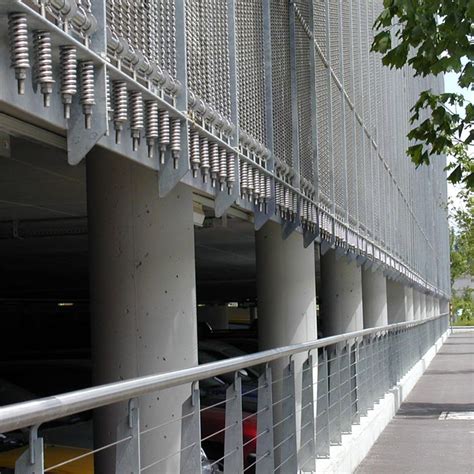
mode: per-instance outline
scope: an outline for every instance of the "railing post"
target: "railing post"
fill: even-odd
[[[313,357],[310,352],[302,367],[301,408],[301,426],[300,449],[298,455],[299,460],[298,467],[305,472],[309,471],[312,472],[315,470],[315,415],[314,405]]]
[[[350,359],[350,349],[349,342],[346,342],[341,349],[339,357],[340,361],[340,381],[341,427],[341,433],[351,433],[352,429],[351,395]]]
[[[126,417],[120,421],[117,430],[117,441],[129,437],[131,438],[127,441],[118,443],[116,447],[116,474],[140,474],[141,469],[140,458],[140,430],[139,409],[138,400],[135,398],[128,401],[128,413]]]
[[[295,371],[294,365],[294,361],[291,357],[289,364],[285,368],[283,372],[284,381],[282,384],[282,391],[281,428],[280,455],[277,459],[279,463],[280,469],[276,469],[280,474],[287,473],[292,474],[297,472],[297,448],[296,425]]]
[[[272,377],[271,368],[267,365],[262,375],[260,375],[258,382],[257,431],[256,464],[256,474],[266,474],[274,471],[274,447],[273,424],[273,409],[272,386]]]
[[[319,458],[328,458],[330,449],[329,430],[329,412],[328,389],[328,361],[327,348],[324,347],[319,350],[318,357],[318,372],[317,395],[317,407],[316,430],[316,456]]]
[[[359,399],[358,375],[357,371],[358,369],[359,343],[357,339],[354,339],[354,343],[351,347],[350,360],[350,372],[351,382],[350,386],[351,390],[351,408],[352,424],[360,424]]]
[[[243,471],[243,440],[242,417],[242,392],[240,375],[236,372],[234,382],[226,391],[226,400],[225,427],[227,428],[225,432],[224,453],[224,471],[227,473],[239,473]]]
[[[367,355],[367,342],[365,337],[362,337],[359,343],[358,356],[357,384],[358,392],[358,400],[359,416],[367,416],[368,405],[367,374],[368,370]]]
[[[329,427],[330,443],[336,445],[340,445],[342,440],[341,435],[341,417],[340,394],[340,372],[339,368],[340,366],[338,346],[336,343],[329,353],[328,366],[328,377],[329,411]]]
[[[201,435],[200,424],[200,393],[196,382],[193,382],[191,390],[191,396],[183,403],[182,410],[181,437],[181,459],[180,466],[181,474],[191,473],[190,472],[198,474],[201,472],[201,444],[200,439]]]
[[[38,431],[39,425],[30,427],[29,438],[29,448],[25,451],[22,454],[17,460],[15,464],[15,474],[44,474],[44,451],[43,438],[38,438]]]

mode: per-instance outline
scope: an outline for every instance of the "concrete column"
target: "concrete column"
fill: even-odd
[[[443,298],[443,299],[440,300],[440,314],[445,314],[449,313],[449,302],[448,300]]]
[[[438,316],[441,314],[440,309],[440,300],[438,297],[434,297],[433,301],[434,305],[434,311],[433,309],[434,316]]]
[[[413,290],[413,299],[414,319],[416,320],[420,320],[421,318],[421,296],[418,290]]]
[[[412,287],[409,287],[405,286],[405,293],[406,317],[406,321],[413,321],[414,319],[414,291]]]
[[[426,295],[424,292],[420,292],[420,311],[421,319],[426,319],[427,315],[426,299]]]
[[[433,306],[433,299],[432,295],[426,295],[426,317],[429,318],[433,316],[434,315]]]
[[[387,301],[386,279],[381,271],[373,272],[370,270],[362,270],[362,288],[363,310],[363,316],[364,328],[370,328],[388,325]]]
[[[263,350],[317,339],[316,294],[314,245],[304,248],[302,235],[295,232],[283,241],[281,234],[281,226],[269,220],[256,234],[257,291],[258,309],[259,350]],[[308,354],[300,354],[293,358],[295,366],[296,382],[296,393],[301,393],[301,367]],[[290,361],[286,358],[279,360],[272,364],[273,378],[281,378],[283,369]],[[277,383],[273,385],[273,400],[280,400],[282,396],[282,383]],[[278,425],[275,432],[275,443],[280,441],[287,435],[282,425]],[[274,408],[275,422],[281,419],[281,403]],[[300,446],[300,416],[297,416],[297,445]],[[317,364],[313,372],[313,381],[317,380]],[[298,411],[301,405],[301,399],[298,395],[296,403]],[[317,394],[315,389],[314,394],[314,407],[316,407]],[[276,454],[278,462],[278,450]]]
[[[389,324],[399,323],[406,321],[406,302],[405,287],[401,283],[391,280],[387,280],[387,294],[388,316],[388,320]]]
[[[355,262],[349,262],[343,257],[337,260],[335,251],[329,250],[325,255],[321,257],[321,313],[322,331],[325,337],[359,330],[363,328],[364,323],[363,316],[362,293],[362,274],[361,268],[356,266]]]
[[[189,187],[180,185],[165,198],[158,199],[157,176],[155,172],[97,148],[87,157],[87,182],[89,233],[91,317],[94,372],[94,383],[99,384],[124,380],[134,377],[165,372],[197,365],[196,295],[192,193]],[[140,397],[141,429],[151,428],[169,420],[182,418],[182,403],[190,396],[190,385]],[[177,422],[147,434],[141,438],[141,458],[143,467],[181,448],[181,423]],[[95,446],[99,447],[116,440],[118,423],[126,420],[127,407],[124,403],[100,410],[95,414],[94,425]],[[97,474],[115,472],[115,449],[108,449],[95,456]],[[153,472],[161,473],[180,472],[180,456],[175,456],[154,467]]]
[[[314,258],[314,245],[304,249],[302,235],[293,232],[288,239],[283,240],[281,236],[281,226],[273,222],[268,222],[256,235],[257,288],[258,300],[259,350],[262,350],[317,339],[316,300],[316,292]]]

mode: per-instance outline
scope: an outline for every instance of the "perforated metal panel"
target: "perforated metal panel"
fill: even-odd
[[[175,15],[175,0],[106,0],[106,6],[107,24],[111,31],[120,38],[124,38],[131,47],[142,52],[145,57],[159,65],[162,69],[167,71],[171,76],[176,77],[176,38]]]
[[[230,120],[230,88],[229,65],[228,22],[227,2],[219,0],[186,0],[186,27],[188,86],[193,93],[207,104]]]
[[[291,93],[290,62],[289,33],[289,5],[287,1],[283,0],[275,0],[271,2],[271,35],[272,57],[272,85],[273,109],[274,152],[277,159],[290,165],[293,163],[292,150],[292,140]]]
[[[430,168],[415,169],[406,157],[409,110],[421,91],[426,89],[443,90],[442,80],[438,78],[414,78],[410,66],[394,72],[382,67],[379,55],[369,52],[373,36],[372,25],[384,6],[382,0],[269,0],[269,19],[263,16],[267,4],[259,0],[238,0],[234,3],[222,0],[186,0],[186,46],[188,91],[225,117],[230,118],[231,103],[236,104],[238,111],[238,129],[254,139],[253,143],[267,144],[267,135],[273,137],[273,154],[277,161],[288,165],[302,177],[318,185],[317,203],[320,207],[321,225],[328,234],[334,231],[338,239],[346,239],[346,224],[367,240],[359,239],[357,247],[384,260],[427,288],[437,287],[449,292],[448,235],[446,229],[444,156]],[[176,75],[176,51],[175,0],[107,0],[107,22],[111,31],[172,75]],[[235,5],[236,58],[229,46],[229,6]],[[231,69],[236,62],[237,97],[231,97]],[[265,57],[264,38],[271,39],[271,56]],[[316,143],[317,164],[313,163]],[[271,110],[268,96],[271,85]],[[289,28],[294,13],[295,24]],[[294,44],[289,40],[294,30]],[[293,174],[286,169],[286,179]]]
[[[308,179],[312,184],[314,181],[313,169],[312,140],[311,105],[311,93],[310,72],[308,65],[310,58],[310,48],[312,45],[309,5],[308,0],[299,0],[296,4],[297,8],[297,12],[295,24],[296,42],[296,67],[298,107],[299,156],[300,174],[302,177]]]
[[[266,145],[265,122],[265,86],[264,77],[263,22],[262,2],[258,0],[249,0],[244,2],[240,1],[236,2],[237,57],[239,98],[239,127],[261,143]]]

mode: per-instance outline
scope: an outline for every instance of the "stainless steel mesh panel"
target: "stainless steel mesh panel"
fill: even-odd
[[[236,58],[230,57],[228,2],[223,0],[185,0],[186,16],[186,48],[189,91],[211,108],[230,120],[230,64],[237,63],[237,101],[240,130],[266,146],[267,125],[273,128],[273,152],[276,159],[300,171],[300,175],[312,182],[318,181],[320,214],[326,232],[331,232],[333,214],[363,236],[374,242],[391,255],[394,267],[408,266],[423,285],[435,285],[449,292],[449,236],[446,229],[444,156],[428,168],[415,169],[406,157],[409,110],[421,91],[426,89],[443,90],[442,78],[413,78],[413,71],[408,66],[397,72],[381,67],[380,57],[369,51],[373,36],[372,24],[384,5],[381,0],[270,0],[271,78],[273,110],[270,117],[266,116],[264,60],[264,6],[261,0],[235,0]],[[172,0],[106,0],[108,26],[111,32],[176,78],[176,34],[175,8],[183,5]],[[293,138],[292,108],[296,104],[298,109],[298,131],[299,157],[293,156]],[[295,9],[295,50],[290,45],[290,7]],[[292,104],[291,63],[293,53],[296,66],[296,99]],[[315,47],[314,82],[310,69],[311,47]],[[345,225],[336,224],[337,238],[345,239]],[[316,137],[312,136],[312,111],[316,117]],[[317,141],[317,164],[313,163],[313,142]],[[316,99],[316,111],[310,110],[313,91]],[[369,244],[359,241],[359,247],[372,252]]]
[[[301,0],[297,2],[298,14],[296,17],[295,27],[296,37],[296,66],[298,113],[299,153],[300,175],[305,178],[314,183],[313,169],[311,107],[311,92],[310,71],[308,65],[310,57],[311,37],[311,32],[309,8],[309,2],[306,0]]]
[[[176,77],[176,39],[175,16],[175,0],[106,0],[106,7],[107,25],[117,36],[126,40],[131,47],[142,52],[145,57],[159,65],[162,69],[167,71],[172,77]]]
[[[262,1],[258,0],[236,1],[237,58],[239,98],[239,127],[261,143],[266,145],[265,122],[265,90],[264,73],[263,30]]]
[[[230,119],[230,90],[227,3],[220,0],[186,0],[186,29],[187,51],[188,86],[193,93],[225,117]]]
[[[314,35],[318,48],[315,58],[316,115],[317,123],[317,140],[318,172],[320,200],[328,206],[331,202],[333,192],[332,179],[332,161],[330,153],[331,149],[330,138],[330,106],[329,71],[322,55],[326,58],[328,49],[327,44],[328,39],[327,35],[326,10],[326,0],[313,0]]]
[[[289,32],[289,5],[287,1],[283,0],[275,0],[271,2],[271,34],[272,56],[272,88],[273,110],[274,152],[276,158],[290,165],[293,163],[292,152],[292,143],[291,98],[291,94]]]

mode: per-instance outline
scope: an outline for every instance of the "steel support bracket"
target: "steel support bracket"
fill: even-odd
[[[201,468],[200,415],[200,393],[196,382],[192,384],[191,394],[189,398],[185,400],[182,406],[181,439],[181,455],[180,470],[181,474],[194,473],[200,474]]]
[[[17,460],[15,464],[15,474],[44,474],[44,447],[43,438],[38,438],[38,431],[39,425],[30,428],[29,439],[29,446],[27,450],[25,450]]]
[[[81,103],[81,93],[74,95],[71,106],[71,115],[67,125],[67,146],[68,164],[75,165],[82,161],[90,151],[108,131],[106,79],[106,68],[104,64],[99,62],[94,62],[94,88],[95,104],[92,108],[91,122],[89,128],[85,127],[85,117],[83,113],[83,107]],[[103,57],[106,53],[106,21],[105,2],[99,1],[97,2],[91,2],[92,12],[97,21],[98,28],[91,38],[90,43],[90,48],[98,55]],[[81,66],[79,62],[78,67],[78,74],[81,75]]]
[[[274,445],[273,426],[272,375],[270,366],[266,366],[265,370],[259,378],[258,384],[257,427],[257,441],[256,456],[257,460],[256,469],[256,474],[266,474],[274,471]]]
[[[119,440],[130,437],[129,440],[117,444],[116,449],[116,463],[115,474],[140,474],[141,470],[140,457],[140,425],[138,399],[129,399],[127,416],[120,421],[117,430],[117,439]]]
[[[243,441],[242,418],[242,389],[240,376],[237,372],[233,384],[229,386],[226,392],[225,419],[225,427],[227,427],[225,432],[224,451],[224,472],[235,473],[241,473],[243,470]]]

